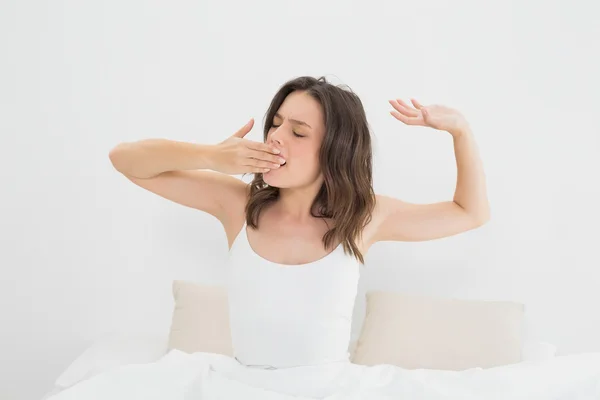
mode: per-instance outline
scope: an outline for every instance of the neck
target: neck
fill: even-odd
[[[281,218],[289,219],[301,223],[310,221],[314,218],[311,212],[314,200],[318,192],[319,188],[315,189],[311,188],[286,188],[284,189],[280,189],[279,196],[276,207]]]

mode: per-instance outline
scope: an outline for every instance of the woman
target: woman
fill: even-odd
[[[229,243],[230,259],[228,287],[231,332],[235,359],[206,353],[187,355],[173,351],[158,363],[121,369],[87,381],[59,395],[57,399],[126,398],[286,398],[290,395],[316,398],[385,397],[438,400],[452,398],[492,398],[500,388],[509,389],[512,377],[502,369],[478,375],[462,375],[452,371],[432,371],[428,382],[419,370],[414,372],[391,366],[364,367],[349,363],[348,348],[360,266],[370,246],[377,241],[421,241],[445,237],[479,227],[490,218],[483,170],[469,125],[459,112],[440,105],[424,106],[412,99],[413,108],[400,100],[391,101],[393,116],[405,124],[427,126],[450,133],[453,138],[458,171],[454,200],[433,204],[413,204],[373,193],[371,137],[361,100],[352,91],[329,84],[324,78],[299,77],[284,84],[272,100],[265,119],[264,144],[244,139],[254,124],[252,120],[232,136],[218,145],[202,145],[152,139],[117,145],[109,154],[114,167],[137,185],[177,203],[210,213],[222,223]],[[529,395],[546,384],[544,370],[536,368],[531,374]],[[229,174],[255,173],[252,183],[247,184]],[[494,398],[515,398],[512,391],[507,396]]]
[[[151,139],[117,145],[109,154],[115,168],[139,186],[180,204],[210,213],[224,225],[230,248],[245,222],[253,229],[249,234],[252,247],[264,258],[283,265],[301,265],[322,258],[339,244],[343,245],[344,252],[362,263],[370,246],[377,241],[422,241],[454,235],[480,226],[490,218],[483,170],[468,123],[459,112],[443,106],[423,106],[413,99],[414,109],[400,100],[389,101],[394,109],[391,114],[405,124],[427,126],[448,132],[453,137],[458,170],[456,190],[453,200],[434,204],[412,204],[373,193],[371,137],[362,103],[354,93],[332,85],[323,78],[300,77],[284,84],[273,99],[266,115],[263,144],[243,139],[253,126],[253,119],[231,137],[217,145],[203,145]],[[229,174],[255,173],[252,184],[247,184]]]

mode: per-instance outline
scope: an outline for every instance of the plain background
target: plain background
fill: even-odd
[[[441,103],[461,110],[471,123],[485,165],[494,219],[483,228],[451,238],[423,243],[379,243],[369,252],[356,309],[355,332],[360,328],[365,290],[378,289],[463,298],[518,301],[526,304],[527,338],[555,343],[560,354],[600,350],[600,257],[598,253],[600,210],[599,38],[598,3],[591,1],[312,1],[104,1],[100,2],[3,0],[0,6],[0,246],[0,399],[39,399],[68,364],[98,337],[113,332],[167,332],[172,311],[171,284],[173,278],[220,284],[227,255],[226,239],[219,222],[210,216],[169,202],[136,187],[112,169],[107,152],[119,142],[154,137],[213,144],[222,141],[254,117],[257,123],[248,138],[261,141],[262,119],[271,98],[283,82],[300,75],[327,76],[333,83],[349,85],[362,99],[373,131],[376,192],[420,203],[452,199],[456,174],[451,136],[444,132],[405,126],[389,115],[388,99],[415,97],[425,104]]]

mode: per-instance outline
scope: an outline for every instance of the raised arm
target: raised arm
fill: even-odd
[[[253,119],[236,133],[221,143],[214,145],[195,144],[161,139],[148,139],[135,142],[119,144],[110,151],[109,157],[115,169],[139,186],[162,197],[182,205],[204,211],[216,217],[224,224],[228,221],[228,216],[245,208],[247,184],[228,174],[257,173],[265,172],[270,168],[277,168],[280,164],[277,150],[263,143],[251,141],[243,138],[253,127]]]

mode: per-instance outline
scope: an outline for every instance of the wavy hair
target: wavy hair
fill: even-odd
[[[344,252],[352,255],[363,265],[365,260],[356,243],[356,239],[361,237],[363,228],[370,222],[375,202],[375,196],[372,183],[372,151],[370,130],[362,103],[358,96],[346,86],[336,86],[328,82],[325,77],[316,78],[303,76],[295,78],[283,84],[273,98],[265,115],[264,126],[264,140],[266,141],[276,112],[290,93],[297,91],[305,92],[320,103],[324,116],[325,134],[321,145],[319,157],[320,167],[324,177],[324,181],[312,204],[311,213],[312,217],[333,219],[334,224],[322,238],[325,249],[330,249],[338,241],[343,244]],[[260,213],[269,205],[279,199],[279,188],[269,186],[264,182],[262,174],[256,173],[250,185],[249,198],[245,208],[247,224],[256,230]]]

